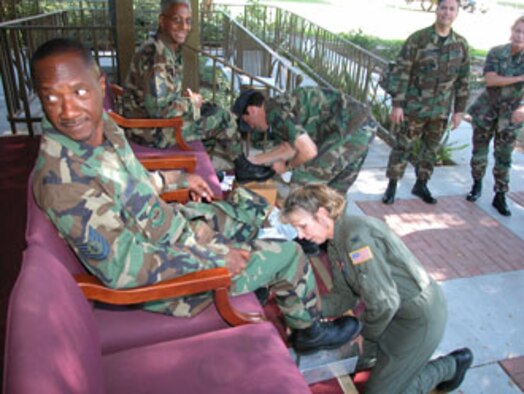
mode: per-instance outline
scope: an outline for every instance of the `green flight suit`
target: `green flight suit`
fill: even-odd
[[[428,180],[432,175],[438,148],[447,124],[452,106],[454,114],[464,112],[469,91],[468,84],[470,65],[468,44],[465,39],[452,30],[445,39],[438,36],[434,24],[414,33],[406,40],[397,58],[394,73],[390,76],[393,86],[391,93],[394,107],[402,107],[405,119],[397,133],[396,142],[390,153],[386,175],[389,179],[397,180],[403,177],[413,145],[419,140],[423,142],[419,153],[417,167],[417,177],[422,180]]]
[[[365,340],[375,344],[377,349],[377,361],[366,387],[366,393],[394,394],[399,393],[428,393],[440,382],[451,379],[455,375],[456,365],[453,357],[447,356],[428,362],[442,338],[447,319],[447,303],[439,286],[428,274],[417,259],[385,223],[375,218],[347,215],[336,222],[334,237],[328,244],[328,254],[333,274],[333,288],[330,293],[322,297],[322,313],[327,316],[337,316],[355,306],[359,298],[365,302],[365,310],[360,318],[364,325],[362,333]]]
[[[296,89],[288,93],[269,99],[265,107],[268,124],[270,125],[272,137],[277,141],[285,141],[293,145],[298,137],[303,134],[308,134],[318,148],[318,156],[293,169],[291,184],[301,185],[318,182],[325,183],[342,193],[346,192],[356,179],[367,154],[369,145],[376,132],[378,125],[369,112],[368,107],[352,98],[335,90],[315,87],[306,87]]]
[[[127,288],[156,283],[188,273],[226,265],[226,258],[231,248],[240,248],[251,253],[245,269],[233,277],[232,294],[242,294],[266,285],[275,292],[277,304],[282,311],[289,328],[307,328],[319,316],[319,310],[315,278],[309,262],[296,242],[283,242],[255,239],[259,228],[267,213],[268,204],[263,198],[243,188],[236,189],[228,200],[211,203],[166,204],[159,196],[157,191],[162,185],[160,175],[148,173],[136,158],[122,131],[104,114],[104,143],[95,147],[71,139],[48,126],[44,129],[40,150],[33,177],[33,187],[36,203],[44,211],[87,269],[107,286],[113,288]],[[211,293],[147,303],[143,307],[148,310],[178,316],[191,316],[200,311],[211,302]]]
[[[521,104],[524,97],[524,83],[520,82],[506,86],[486,88],[467,111],[472,115],[473,133],[472,139],[473,149],[470,165],[473,180],[482,180],[487,168],[489,147],[490,142],[494,137],[494,150],[495,164],[493,170],[495,182],[494,188],[495,192],[507,192],[509,189],[510,171],[513,151],[516,145],[518,136],[523,128],[523,123],[512,123],[511,118],[512,114]],[[492,48],[487,55],[483,73],[494,72],[501,76],[518,76],[524,74],[524,50],[512,55],[510,43]]]

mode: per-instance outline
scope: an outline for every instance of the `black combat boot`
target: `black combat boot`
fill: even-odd
[[[474,180],[474,182],[470,192],[469,193],[466,197],[467,200],[473,202],[480,198],[482,190],[482,181],[480,180]]]
[[[492,203],[493,207],[495,207],[500,214],[504,216],[511,216],[511,212],[508,207],[506,201],[504,192],[496,192],[495,196]]]
[[[397,186],[397,180],[390,179],[386,190],[383,196],[382,200],[384,204],[390,205],[394,203]]]
[[[427,180],[423,180],[417,179],[416,183],[415,184],[412,189],[411,193],[419,197],[425,202],[429,204],[436,204],[438,200],[434,198],[431,194],[431,193],[427,187]]]
[[[270,178],[275,175],[275,171],[271,167],[263,165],[257,165],[252,163],[246,158],[243,153],[234,160],[235,171],[235,175],[236,181],[240,183],[244,183],[252,181],[256,181],[261,182],[266,180]]]
[[[321,350],[335,349],[349,342],[357,337],[361,332],[363,325],[358,319],[350,316],[345,316],[329,322],[323,322],[315,321],[312,326],[305,329],[298,329],[294,330],[290,338],[293,347],[297,353],[309,353]]]
[[[445,392],[450,392],[458,388],[462,382],[464,378],[467,371],[472,364],[473,360],[473,355],[472,351],[468,347],[453,351],[448,355],[452,356],[455,360],[456,364],[456,370],[455,374],[452,379],[442,382],[436,386],[437,390]]]

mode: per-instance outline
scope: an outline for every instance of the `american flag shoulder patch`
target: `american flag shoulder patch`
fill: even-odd
[[[351,260],[354,265],[361,264],[370,260],[373,259],[373,255],[371,250],[369,246],[366,246],[359,249],[349,252],[349,256]]]

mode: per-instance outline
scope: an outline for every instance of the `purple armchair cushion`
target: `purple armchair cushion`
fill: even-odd
[[[135,308],[98,305],[94,310],[94,314],[99,330],[102,346],[102,353],[106,354],[131,348],[200,334],[230,327],[219,315],[213,303],[199,314],[191,318],[179,318],[146,311]],[[263,313],[263,309],[253,293],[249,293],[241,296],[231,297],[232,304],[238,311]]]
[[[218,394],[245,393],[255,394],[284,393],[289,394],[310,393],[308,386],[299,371],[275,329],[269,322],[252,325],[246,325],[187,338],[129,350],[104,356],[103,361],[106,378],[106,391],[113,394],[154,393],[205,394],[209,393]]]
[[[5,393],[21,394],[26,393],[102,393],[104,389],[100,344],[96,325],[89,305],[70,274],[63,265],[41,247],[31,246],[24,252],[22,268],[11,295],[7,323],[4,386]]]

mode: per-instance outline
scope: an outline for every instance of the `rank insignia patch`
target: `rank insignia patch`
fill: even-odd
[[[373,255],[371,250],[369,246],[366,246],[349,253],[349,256],[351,260],[354,265],[361,264],[370,260],[373,259]]]

